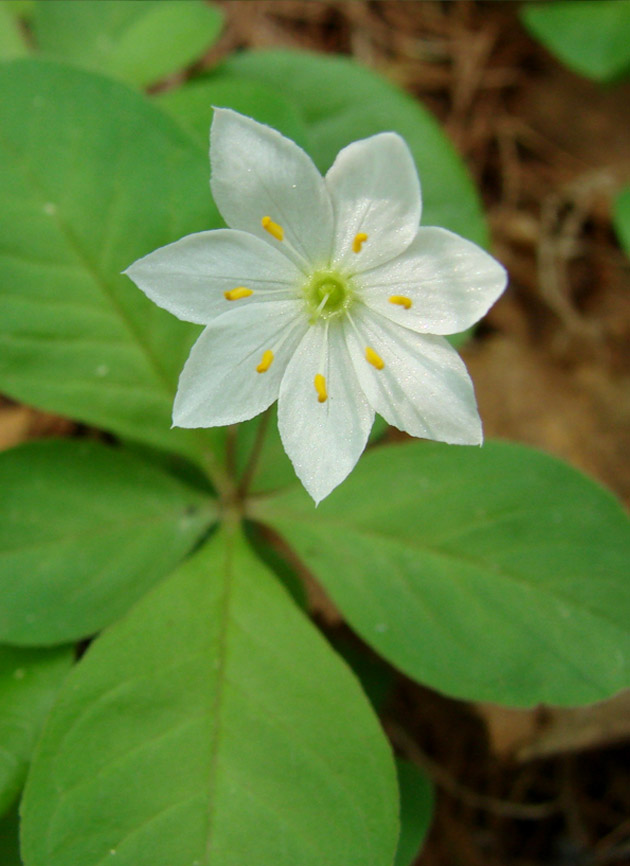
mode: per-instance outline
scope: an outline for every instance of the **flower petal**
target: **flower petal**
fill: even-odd
[[[254,292],[256,303],[266,300],[279,300],[278,291],[285,291],[287,298],[295,293],[304,279],[303,275],[293,263],[269,245],[247,233],[225,229],[192,234],[161,248],[136,261],[125,272],[152,301],[185,321],[207,324],[234,305],[251,304],[253,300],[227,301],[223,293],[244,286]]]
[[[296,144],[271,128],[228,109],[215,108],[211,130],[211,189],[218,208],[228,225],[254,234],[287,253],[287,242],[298,252],[302,259],[316,267],[327,264],[331,250],[333,226],[332,208],[324,180],[308,155]],[[283,228],[285,242],[277,240],[262,227],[261,221],[266,215]]]
[[[214,320],[203,332],[195,344],[181,374],[173,411],[174,426],[182,427],[209,427],[226,425],[250,419],[266,409],[277,398],[282,377],[289,361],[307,326],[300,303],[295,301],[278,301],[252,305],[228,311]],[[274,351],[273,361],[265,372],[258,372],[257,368],[268,350]]]
[[[392,425],[415,436],[456,444],[482,444],[482,432],[472,383],[463,362],[457,353],[443,337],[418,334],[375,315],[368,310],[355,307],[351,313],[358,332],[350,335],[348,344],[360,384],[371,406]],[[368,346],[384,364],[379,370],[365,359]]]
[[[356,274],[389,260],[400,254],[411,243],[417,232],[421,213],[421,196],[419,180],[413,158],[404,140],[395,133],[383,133],[353,143],[341,150],[326,176],[326,183],[332,199],[335,221],[335,240],[333,264]],[[358,253],[354,251],[354,240],[361,232],[367,236]]]
[[[372,309],[395,322],[422,333],[451,334],[465,330],[480,319],[503,292],[507,282],[507,275],[503,266],[481,248],[451,232],[441,228],[428,227],[419,229],[413,242],[403,253],[393,260],[362,275],[362,297]],[[405,299],[411,303],[406,308],[401,301],[391,302],[392,297]]]
[[[309,494],[318,503],[343,481],[355,465],[364,449],[373,423],[374,415],[361,390],[346,346],[343,323],[331,322],[326,335],[326,326],[320,322],[307,331],[288,366],[280,387],[278,421],[281,438],[298,476]],[[316,373],[325,376],[328,397],[325,402],[319,402],[314,383]]]

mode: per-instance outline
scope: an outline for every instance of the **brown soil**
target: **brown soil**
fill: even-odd
[[[453,139],[481,189],[493,234],[494,251],[511,272],[510,286],[464,353],[476,386],[486,433],[538,446],[581,467],[630,503],[630,263],[619,248],[610,223],[611,198],[622,183],[630,183],[630,83],[602,88],[565,70],[529,38],[517,19],[518,3],[421,0],[318,2],[314,0],[231,0],[221,3],[228,19],[225,34],[206,59],[209,66],[241,47],[296,47],[347,54],[392,78],[434,111]],[[436,784],[439,799],[433,829],[418,864],[432,866],[512,866],[630,864],[630,757],[627,696],[599,707],[593,717],[583,711],[556,713],[545,708],[528,713],[473,706],[445,698],[400,678],[382,717],[399,752],[423,765]],[[6,402],[0,405],[0,449],[37,436],[74,434],[76,425]]]

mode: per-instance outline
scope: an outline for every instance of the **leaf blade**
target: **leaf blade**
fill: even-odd
[[[113,0],[85,0],[81,3],[73,3],[66,0],[50,0],[35,7],[34,29],[40,47],[45,54],[123,79],[137,86],[148,85],[190,64],[215,40],[221,28],[222,16],[216,7],[194,0],[128,0],[124,4]]]
[[[258,501],[253,515],[284,535],[365,640],[412,677],[455,696],[520,706],[541,702],[575,704],[604,699],[627,685],[630,675],[629,591],[625,577],[630,546],[628,519],[612,496],[564,464],[531,449],[495,442],[476,450],[426,443],[387,446],[368,453],[351,478],[314,512],[304,495],[294,490]]]
[[[231,866],[251,860],[262,866],[346,864],[352,852],[352,863],[386,866],[394,855],[396,823],[393,767],[388,749],[354,680],[241,541],[222,534],[91,647],[58,702],[43,737],[24,800],[24,855],[27,866],[95,866],[114,852],[121,866],[181,866],[192,863]],[[69,829],[78,825],[90,828],[84,838]],[[306,661],[317,675],[303,680]],[[343,715],[338,712],[341,694],[347,699]],[[50,778],[51,760],[56,764],[56,780]],[[328,829],[333,814],[341,826]]]
[[[14,648],[0,645],[0,816],[9,808],[21,790],[25,779],[28,765],[37,737],[58,690],[73,662],[73,648],[65,647],[48,651]]]
[[[519,11],[523,23],[534,37],[538,39],[557,58],[575,72],[597,81],[606,82],[630,72],[630,4],[625,0],[556,0],[552,3],[530,3],[523,5]]]
[[[0,92],[4,92],[1,145],[5,155],[0,168],[2,195],[0,265],[2,288],[0,295],[0,389],[17,399],[201,461],[213,442],[212,434],[170,429],[172,403],[179,373],[199,330],[157,308],[120,272],[138,257],[187,233],[220,224],[207,190],[207,162],[179,128],[137,94],[112,81],[49,62],[30,60],[7,64],[0,72]]]
[[[405,760],[397,759],[397,767],[399,784],[401,795],[401,833],[394,866],[412,866],[420,852],[429,828],[433,814],[434,802],[433,790],[430,782],[426,775],[414,764]]]
[[[290,99],[303,114],[311,144],[310,152],[321,171],[327,170],[339,150],[352,141],[384,131],[396,131],[404,137],[412,152],[418,168],[423,191],[423,224],[444,226],[484,246],[488,243],[487,229],[478,197],[467,171],[452,145],[431,114],[407,94],[381,76],[347,58],[284,50],[247,51],[228,60],[221,69],[226,74],[262,82],[284,97]]]
[[[215,517],[213,500],[123,451],[92,442],[79,443],[69,440],[48,440],[27,444],[0,454],[0,467],[4,496],[0,505],[0,584],[4,601],[0,613],[0,636],[4,642],[25,645],[45,645],[66,642],[91,635],[118,616],[147,589],[174,568],[208,528]]]
[[[626,186],[617,195],[614,202],[613,211],[613,224],[621,246],[630,258],[630,187]]]

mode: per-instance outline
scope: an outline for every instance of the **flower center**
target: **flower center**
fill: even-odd
[[[309,282],[303,288],[303,293],[313,321],[321,317],[327,318],[341,314],[349,308],[353,298],[353,293],[348,280],[336,273],[326,272],[315,272]]]

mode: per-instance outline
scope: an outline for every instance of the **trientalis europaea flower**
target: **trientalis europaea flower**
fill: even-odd
[[[484,315],[506,286],[504,268],[476,245],[442,228],[419,227],[421,211],[420,185],[414,162],[405,141],[395,133],[383,133],[345,146],[324,178],[303,150],[276,131],[228,109],[215,109],[211,130],[212,194],[228,228],[189,235],[138,260],[125,271],[150,299],[182,319],[206,325],[181,373],[172,416],[176,427],[206,427],[234,424],[254,417],[277,400],[281,440],[303,485],[318,503],[351,472],[365,446],[376,411],[392,425],[415,436],[459,444],[481,444],[482,431],[471,381],[459,356],[442,335],[463,331]]]

